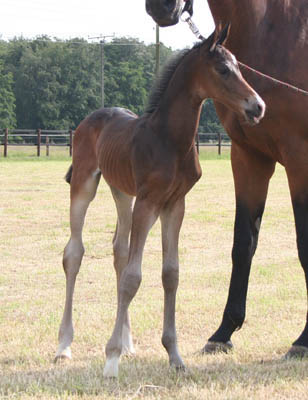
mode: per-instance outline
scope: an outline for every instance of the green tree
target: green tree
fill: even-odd
[[[20,38],[16,38],[8,42],[0,41],[1,77],[1,93],[6,93],[1,99],[2,120],[9,118],[9,126],[17,126],[21,128],[66,129],[75,128],[83,118],[94,110],[100,107],[101,102],[100,77],[100,44],[91,44],[84,40],[77,38],[65,41],[42,36],[30,41]],[[112,42],[105,45],[105,106],[118,106],[128,108],[140,115],[142,114],[151,88],[155,80],[155,45],[146,45],[137,39],[115,38]],[[211,101],[206,101],[201,115],[200,126],[200,131],[207,132],[223,131]],[[161,65],[165,64],[174,51],[160,43],[160,61]],[[16,103],[16,118],[13,110]]]
[[[1,92],[0,99],[0,129],[11,128],[16,127],[15,102],[15,98],[13,90],[13,73],[5,71],[4,64],[3,60],[0,57],[0,94]]]

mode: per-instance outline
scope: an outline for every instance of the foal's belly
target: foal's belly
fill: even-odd
[[[122,145],[114,138],[112,141],[102,140],[98,155],[99,167],[106,182],[110,185],[129,195],[136,196],[136,188],[135,181],[132,170],[131,160],[131,156],[128,145],[124,143]]]

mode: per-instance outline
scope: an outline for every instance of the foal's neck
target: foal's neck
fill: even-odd
[[[203,101],[196,95],[194,74],[194,69],[192,64],[189,60],[189,54],[186,59],[181,63],[176,70],[155,112],[155,120],[159,123],[158,135],[162,136],[172,142],[178,151],[185,154],[194,147],[196,134],[198,129],[201,109]]]

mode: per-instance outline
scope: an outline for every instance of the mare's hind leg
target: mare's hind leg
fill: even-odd
[[[113,240],[114,266],[117,278],[117,291],[119,296],[119,284],[121,275],[123,270],[126,266],[128,261],[129,245],[129,238],[132,222],[132,207],[134,198],[124,193],[113,187],[110,187],[117,209],[117,225],[115,234]],[[129,316],[127,310],[124,321],[122,336],[122,354],[135,352],[131,332]]]
[[[302,160],[299,153],[297,155],[300,165],[296,165],[296,160],[291,160],[291,169],[287,164],[286,167],[290,189],[295,220],[298,252],[299,258],[305,275],[307,296],[308,298],[308,190],[307,186],[308,178],[308,171],[303,169],[302,166],[305,165],[307,158],[306,154],[302,155]],[[287,358],[294,357],[308,357],[308,311],[307,311],[305,327],[303,331],[286,355]]]
[[[78,166],[74,168],[71,181],[70,227],[71,229],[71,236],[64,250],[63,261],[63,266],[66,277],[66,296],[64,312],[58,335],[59,343],[58,349],[56,355],[55,361],[61,358],[71,358],[71,351],[70,346],[72,342],[74,333],[72,319],[72,308],[73,296],[76,278],[79,270],[84,252],[82,240],[82,230],[87,209],[90,203],[95,196],[100,176],[94,172],[90,172],[86,174],[79,173]]]
[[[173,206],[163,210],[160,215],[161,219],[162,233],[163,263],[162,278],[164,290],[164,317],[162,342],[168,353],[170,366],[174,366],[178,369],[183,369],[185,368],[182,360],[178,352],[175,321],[175,312],[176,294],[178,285],[179,277],[178,243],[180,230],[184,215],[185,207],[185,199],[181,199]]]

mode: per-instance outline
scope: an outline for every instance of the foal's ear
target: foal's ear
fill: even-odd
[[[224,45],[228,37],[231,25],[230,23],[227,23],[223,29],[222,29],[218,35],[217,41],[217,45]]]
[[[211,45],[210,50],[210,52],[214,51],[217,45],[224,45],[224,44],[226,41],[229,34],[230,29],[231,25],[230,23],[227,23],[223,29],[221,31],[220,26],[217,26],[214,32],[211,36],[214,35]]]

